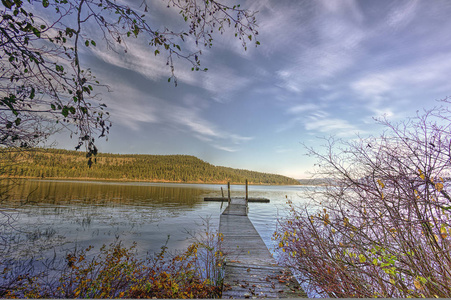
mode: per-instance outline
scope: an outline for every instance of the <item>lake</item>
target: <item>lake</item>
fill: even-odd
[[[190,242],[189,232],[195,232],[203,229],[202,223],[209,218],[210,226],[215,230],[219,229],[220,202],[204,202],[203,197],[220,197],[222,186],[227,197],[227,185],[118,182],[108,182],[48,180],[24,180],[8,192],[7,200],[2,202],[3,209],[8,209],[14,220],[12,224],[15,229],[0,227],[2,237],[15,241],[16,247],[9,252],[12,257],[31,256],[44,258],[76,248],[80,249],[92,245],[96,251],[104,244],[108,245],[118,239],[128,246],[136,242],[139,256],[157,252],[166,242],[169,249],[173,251],[185,249]],[[272,235],[276,228],[277,216],[285,214],[287,198],[296,203],[303,203],[302,192],[309,187],[303,186],[249,186],[249,196],[270,198],[271,203],[249,203],[249,217],[269,249],[273,249]],[[242,185],[231,185],[231,197],[245,196],[245,187]],[[224,202],[222,211],[226,206]]]

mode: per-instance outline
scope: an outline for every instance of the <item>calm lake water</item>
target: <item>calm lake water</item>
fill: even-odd
[[[184,250],[190,242],[188,233],[202,230],[202,223],[206,218],[210,218],[210,226],[215,230],[219,229],[220,202],[203,202],[204,197],[221,196],[221,186],[227,192],[227,185],[187,184],[132,183],[71,181],[26,180],[11,190],[7,201],[2,202],[2,207],[10,210],[14,219],[14,230],[2,228],[1,236],[16,241],[18,246],[10,254],[17,257],[25,255],[45,258],[57,253],[62,253],[75,247],[82,248],[92,245],[97,250],[104,244],[108,245],[118,239],[128,246],[137,241],[137,249],[140,255],[157,252],[165,243],[169,235],[168,248],[172,250]],[[296,203],[303,203],[302,191],[309,187],[301,186],[249,186],[249,196],[270,198],[271,203],[249,203],[249,217],[267,245],[269,249],[273,249],[272,235],[276,228],[277,215],[285,215],[287,198]],[[232,197],[245,196],[245,186],[232,185],[231,190]]]

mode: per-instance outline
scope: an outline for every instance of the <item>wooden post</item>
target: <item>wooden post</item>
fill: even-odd
[[[223,204],[225,199],[224,194],[223,187],[221,186],[222,199],[220,208],[222,211]]]
[[[248,181],[246,178],[245,182],[245,186],[246,196],[245,195],[246,203],[246,207],[248,204]]]
[[[230,205],[231,200],[230,193],[230,182],[228,182],[228,204]]]
[[[245,185],[245,189],[246,193],[245,197],[246,209],[246,216],[248,213],[248,207],[249,209],[248,204],[248,181],[246,178]]]

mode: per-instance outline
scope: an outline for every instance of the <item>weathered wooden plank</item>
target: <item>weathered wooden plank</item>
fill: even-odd
[[[281,268],[277,263],[261,265],[253,264],[249,264],[243,265],[245,264],[229,261],[228,260],[227,265],[233,267],[238,270],[240,269],[238,268],[246,269],[251,268],[255,270],[261,270],[265,272],[269,271],[270,272],[280,272]]]
[[[254,268],[246,268],[245,264],[240,266],[236,265],[226,265],[224,281],[223,298],[245,298],[250,297],[267,298],[307,297],[298,284],[292,277],[290,273],[285,271],[280,267]]]
[[[247,206],[243,205],[237,205],[235,206],[229,206],[224,210],[223,215],[229,215],[246,216],[247,214]]]
[[[242,263],[265,265],[274,264],[276,263],[257,231],[247,216],[223,215],[220,216],[220,231],[222,234],[224,239],[222,243],[222,252],[231,260],[238,261]],[[240,237],[240,230],[242,234]]]

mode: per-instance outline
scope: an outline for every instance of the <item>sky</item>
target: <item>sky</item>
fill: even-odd
[[[308,178],[315,161],[306,156],[305,146],[319,148],[322,144],[321,137],[336,136],[346,139],[362,135],[376,134],[383,129],[372,119],[384,115],[394,122],[414,115],[419,110],[437,105],[436,101],[451,95],[451,2],[447,0],[411,0],[407,1],[369,0],[247,0],[240,5],[258,12],[257,16],[260,46],[243,49],[231,30],[216,38],[212,49],[202,49],[202,66],[208,68],[208,72],[192,72],[186,63],[176,61],[177,87],[167,81],[169,75],[164,57],[156,57],[151,50],[138,40],[130,40],[127,53],[110,51],[99,46],[86,48],[83,54],[84,60],[101,82],[107,83],[113,92],[103,92],[102,97],[110,112],[113,125],[107,140],[98,140],[99,152],[130,154],[182,154],[193,155],[211,164],[285,175],[295,178]],[[177,11],[167,8],[164,1],[154,0],[150,15],[151,22],[163,26],[180,25],[180,16]],[[55,143],[58,148],[73,149],[77,141],[61,138]]]

